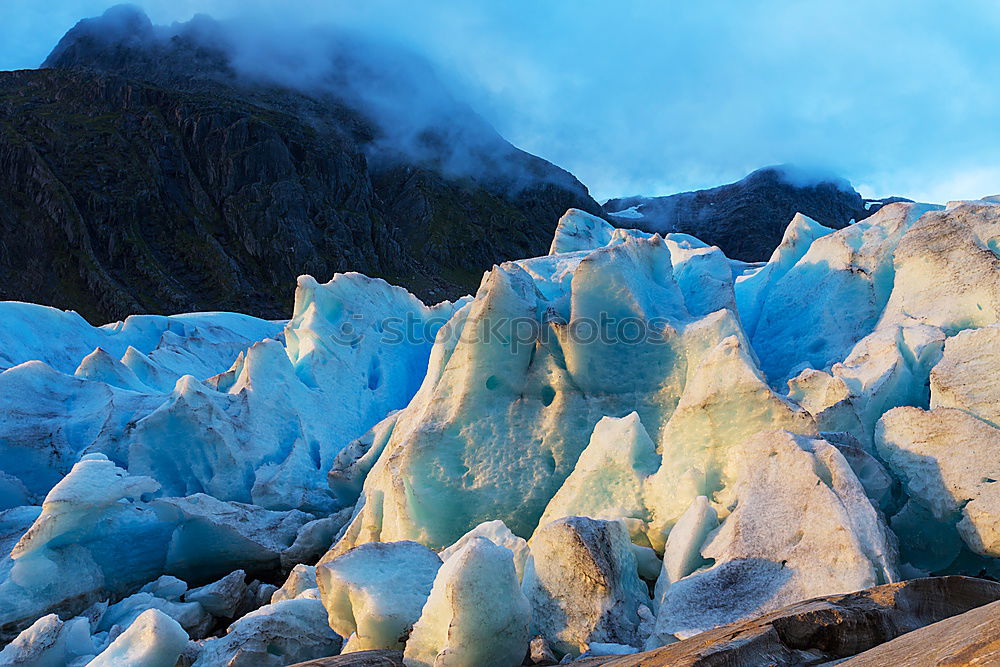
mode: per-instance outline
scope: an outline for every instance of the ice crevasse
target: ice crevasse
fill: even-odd
[[[222,314],[139,320],[97,330],[67,314],[24,304],[0,304],[28,323],[27,309],[42,309],[35,343],[23,342],[28,325],[0,328],[7,369],[0,373],[0,507],[7,557],[0,565],[0,621],[14,650],[28,654],[42,643],[80,662],[144,650],[201,664],[237,658],[278,665],[342,651],[401,647],[408,665],[520,664],[530,644],[555,656],[651,648],[793,602],[930,573],[1000,573],[1000,471],[990,466],[1000,448],[997,377],[1000,361],[1000,205],[963,201],[947,208],[899,202],[837,232],[797,214],[768,263],[739,263],[690,236],[619,229],[574,209],[560,219],[549,255],[503,263],[485,274],[476,296],[430,308],[400,289],[353,273],[324,284],[300,278],[292,320],[274,324]],[[144,545],[121,560],[112,541],[139,537]],[[37,343],[72,329],[77,347]],[[60,570],[81,573],[66,591],[52,584]],[[172,594],[170,582],[137,592],[165,575],[179,579],[186,591]],[[132,645],[139,634],[159,636],[155,647]],[[487,636],[504,648],[482,655]],[[205,644],[179,643],[178,629]]]

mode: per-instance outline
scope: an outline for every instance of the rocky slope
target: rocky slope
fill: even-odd
[[[169,29],[154,27],[138,9],[119,6],[99,18],[81,22],[65,36],[39,71],[0,72],[0,299],[24,300],[75,309],[96,324],[133,313],[234,310],[266,317],[287,317],[291,310],[289,284],[304,272],[328,279],[334,272],[354,270],[389,279],[432,301],[473,292],[484,270],[506,258],[544,253],[559,215],[571,206],[599,213],[600,207],[572,175],[507,143],[473,112],[450,99],[431,73],[421,71],[421,87],[442,113],[408,137],[420,150],[387,133],[373,110],[356,101],[370,79],[404,103],[413,92],[397,80],[371,72],[369,63],[349,88],[334,80],[310,92],[246,77],[232,65],[225,27],[203,16]],[[350,48],[336,53],[349,61]]]
[[[839,229],[870,216],[884,205],[903,199],[865,200],[844,180],[822,176],[818,177],[789,166],[760,168],[738,182],[707,189],[659,197],[628,197],[609,200],[603,205],[611,220],[620,227],[641,229],[652,232],[678,232],[690,234],[707,243],[719,246],[730,258],[748,261],[766,261],[781,239],[787,223],[797,213],[802,213],[828,227]]]

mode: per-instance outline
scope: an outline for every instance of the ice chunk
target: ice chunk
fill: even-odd
[[[85,656],[93,656],[96,652],[91,638],[89,621],[82,617],[77,617],[63,623],[56,614],[50,614],[40,618],[28,628],[23,631],[0,652],[0,665],[22,665],[26,667],[61,667]]]
[[[349,646],[345,646],[345,652],[371,649],[402,648],[408,633],[418,618],[430,592],[441,561],[433,551],[415,542],[365,543],[332,560],[316,566],[316,576],[323,604],[328,612],[329,626],[341,636],[350,638]]]
[[[138,616],[132,624],[89,664],[90,667],[121,667],[125,665],[141,665],[145,667],[173,667],[188,644],[188,635],[177,621],[157,609],[149,609]]]
[[[184,596],[184,600],[188,602],[198,602],[206,611],[215,616],[225,618],[232,618],[247,593],[246,574],[243,570],[237,570],[215,582],[189,591]]]
[[[701,556],[701,549],[710,533],[718,527],[718,515],[705,496],[698,496],[680,517],[669,533],[665,546],[660,576],[656,579],[655,600],[658,605],[671,584],[690,574],[709,562]]]
[[[988,326],[1000,320],[1000,263],[997,258],[1000,247],[1000,208],[994,205],[969,203],[946,211],[933,212],[923,216],[902,239],[894,254],[895,281],[879,325],[921,323],[938,326],[951,333],[964,329]]]
[[[143,586],[139,591],[149,593],[163,599],[174,601],[178,600],[188,589],[187,583],[176,577],[168,575],[163,575],[157,579]]]
[[[75,614],[100,599],[125,595],[166,572],[194,581],[222,575],[241,567],[267,570],[279,567],[281,552],[291,544],[300,529],[312,516],[298,511],[273,512],[253,506],[222,502],[201,494],[187,498],[145,498],[157,490],[157,482],[145,476],[131,476],[100,454],[89,454],[49,493],[37,518],[12,549],[10,560],[1,565],[0,596],[6,604],[0,607],[0,626],[6,631],[23,628],[52,608]],[[72,577],[57,576],[59,571],[72,572]]]
[[[1000,557],[1000,430],[965,412],[951,408],[937,408],[929,411],[904,407],[891,410],[883,416],[876,430],[876,442],[879,454],[893,473],[900,477],[911,502],[917,502],[929,511],[935,520],[945,525],[957,525],[958,532],[968,548],[979,555]],[[902,534],[904,541],[910,537]]]
[[[855,344],[874,329],[893,288],[893,251],[907,232],[921,215],[935,207],[916,204],[895,203],[884,207],[867,219],[815,239],[806,252],[784,275],[770,284],[759,306],[759,315],[752,336],[753,346],[761,360],[761,368],[774,386],[782,386],[804,366],[824,370],[845,357]]]
[[[519,581],[523,578],[524,565],[529,555],[528,543],[523,539],[514,535],[501,521],[495,520],[480,524],[464,535],[454,544],[438,553],[441,560],[445,562],[465,546],[472,539],[481,537],[487,539],[495,545],[507,548],[512,553],[515,570]]]
[[[549,253],[551,255],[582,250],[590,250],[608,245],[616,228],[606,221],[598,217],[577,209],[569,208],[558,221]]]
[[[121,629],[127,628],[143,613],[149,609],[157,609],[177,621],[192,638],[200,639],[206,636],[215,621],[200,603],[161,599],[148,592],[138,592],[108,607],[96,625],[97,631],[111,631],[117,626]]]
[[[308,522],[301,527],[292,545],[281,552],[281,562],[282,568],[287,570],[297,564],[305,562],[313,563],[330,549],[337,534],[352,517],[352,507],[345,507],[334,515]]]
[[[767,301],[769,292],[807,252],[814,241],[835,231],[800,213],[796,213],[785,229],[781,243],[773,252],[768,262],[754,272],[738,277],[735,284],[735,297],[741,321],[747,336],[752,338],[756,330],[761,305]]]
[[[571,267],[558,264],[563,255],[498,266],[487,276],[474,301],[440,331],[423,387],[397,419],[384,451],[368,475],[354,517],[338,548],[341,552],[364,541],[415,540],[437,549],[447,546],[481,522],[499,519],[520,537],[531,535],[550,500],[573,470],[598,421],[605,416],[622,417],[636,411],[654,442],[701,357],[727,336],[740,331],[735,315],[726,309],[694,321],[674,278],[669,249],[661,238],[630,238],[590,251],[582,251]],[[601,321],[631,322],[650,336],[632,342],[626,356],[614,338],[593,339]],[[542,281],[544,271],[565,271],[571,277]]]
[[[842,455],[831,444],[779,431],[762,432],[731,452],[726,478],[736,480],[722,493],[725,504],[733,509],[700,552],[715,564],[673,583],[665,590],[658,611],[655,638],[660,644],[690,636],[716,626],[760,614],[791,602],[827,594],[858,590],[897,579],[895,543]]]
[[[559,654],[581,654],[591,642],[620,643],[640,647],[643,639],[639,634],[639,605],[649,605],[648,588],[638,577],[636,563],[627,531],[622,522],[596,520],[579,517],[566,517],[541,527],[529,542],[531,553],[524,575],[523,589],[532,605],[534,626]]]
[[[288,599],[294,599],[310,591],[315,593],[314,597],[319,598],[315,567],[302,564],[294,566],[283,586],[272,594],[271,602],[275,603]]]
[[[633,412],[624,418],[603,417],[595,427],[588,446],[581,454],[574,469],[547,506],[539,523],[544,526],[556,519],[566,516],[583,516],[601,519],[632,518],[645,522],[651,518],[643,496],[643,484],[659,468],[660,460],[656,453],[656,448],[643,426],[637,413]]]
[[[301,527],[313,519],[312,515],[295,510],[284,512],[265,510],[257,506],[238,503],[225,503],[203,493],[182,498],[159,498],[151,502],[162,522],[177,525],[171,534],[164,567],[169,572],[189,580],[201,579],[223,575],[239,568],[254,570],[276,569],[280,564],[280,554],[293,543]]]
[[[715,346],[693,373],[674,412],[661,435],[662,466],[645,483],[644,495],[653,515],[648,535],[654,549],[662,550],[670,527],[698,496],[711,496],[727,483],[725,470],[732,457],[732,450],[761,430],[779,428],[806,435],[814,435],[818,432],[811,416],[792,402],[773,392],[761,377],[745,344],[738,336],[729,336]]]
[[[342,640],[326,625],[326,612],[321,602],[315,599],[299,598],[267,605],[240,618],[230,626],[225,636],[205,642],[193,667],[215,667],[223,664],[229,667],[277,667],[338,654]]]
[[[521,665],[528,648],[531,607],[520,589],[511,551],[477,535],[465,541],[445,562],[438,571],[429,597],[406,643],[403,660],[407,667],[474,667],[490,665],[515,667]]]
[[[1000,376],[1000,324],[979,329],[963,331],[947,340],[942,357],[930,372],[930,406],[957,408],[971,413],[995,426],[1000,427],[1000,383],[988,379]]]

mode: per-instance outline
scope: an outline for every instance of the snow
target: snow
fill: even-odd
[[[638,210],[640,205],[635,205],[619,211],[609,213],[609,215],[619,218],[636,219],[640,219],[644,217],[642,213]]]
[[[528,648],[531,606],[521,591],[511,551],[483,537],[476,536],[468,539],[447,558],[437,573],[431,592],[407,641],[404,653],[404,664],[408,667],[478,667],[482,665],[493,665],[497,667],[516,667],[521,665]]]

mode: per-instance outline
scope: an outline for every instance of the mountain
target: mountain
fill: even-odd
[[[765,261],[779,244],[788,223],[796,213],[802,213],[828,227],[839,229],[870,216],[886,204],[906,200],[894,197],[883,200],[865,200],[845,180],[824,176],[817,176],[795,167],[784,165],[761,168],[737,182],[713,188],[659,197],[628,197],[609,200],[603,206],[609,218],[617,226],[655,232],[680,232],[692,235],[710,244],[719,246],[729,257],[746,261]]]
[[[326,281],[335,272],[358,271],[402,285],[428,301],[457,297],[475,290],[485,269],[508,258],[544,254],[559,216],[570,206],[600,214],[601,208],[571,174],[508,143],[468,107],[452,99],[429,67],[415,56],[353,35],[324,34],[323,61],[313,80],[296,80],[246,61],[246,52],[260,49],[239,42],[240,28],[202,16],[167,28],[152,25],[140,9],[121,5],[80,23],[65,35],[39,70],[0,72],[0,276],[0,299],[32,301],[76,310],[96,324],[134,314],[230,309],[268,318],[288,317],[295,277],[306,272]]]

